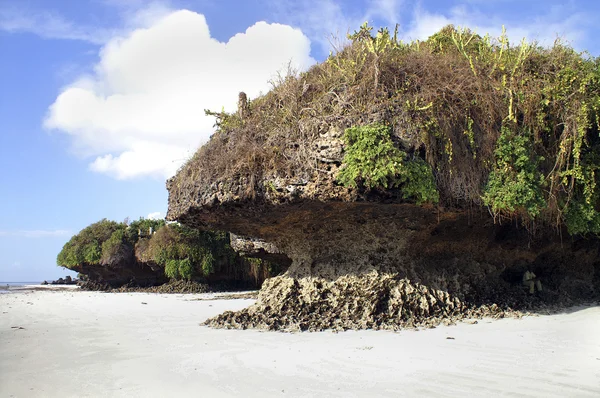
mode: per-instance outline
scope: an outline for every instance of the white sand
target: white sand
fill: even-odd
[[[600,307],[577,308],[566,314],[480,322],[420,331],[387,332],[301,333],[296,334],[212,329],[198,326],[200,322],[225,310],[236,310],[252,304],[252,300],[192,300],[206,295],[109,294],[73,291],[38,291],[0,295],[0,397],[102,397],[125,396],[132,397],[307,396],[371,397],[376,396],[475,396],[600,397]]]

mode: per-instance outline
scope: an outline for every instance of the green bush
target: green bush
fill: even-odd
[[[535,218],[546,205],[542,190],[544,179],[538,168],[539,159],[533,152],[529,133],[525,131],[518,135],[505,125],[501,132],[495,153],[495,165],[489,176],[489,180],[484,192],[483,199],[484,204],[490,207],[495,215],[503,215],[509,217],[519,214],[526,215],[531,218]]]
[[[174,259],[170,259],[165,262],[165,274],[168,278],[175,279],[179,279],[180,276],[179,271],[179,261]]]
[[[213,273],[215,269],[215,259],[212,253],[210,252],[206,252],[201,261],[201,268],[204,276],[207,276]]]
[[[142,239],[136,246],[136,256],[140,261],[153,262],[165,266],[165,273],[167,277],[175,279],[186,279],[203,278],[218,271],[220,266],[231,265],[236,261],[237,256],[229,244],[229,234],[222,232],[202,231],[176,224],[162,226],[150,239]],[[177,272],[173,272],[175,265],[171,261],[178,261]],[[167,266],[170,262],[170,268],[167,273]]]
[[[419,158],[408,160],[406,153],[397,148],[392,141],[389,127],[381,124],[374,124],[346,129],[344,139],[346,145],[342,168],[337,177],[338,182],[346,186],[357,188],[359,183],[367,189],[400,187],[404,198],[414,200],[418,203],[429,202],[437,202],[439,197],[431,168],[426,162]]]
[[[100,264],[102,257],[102,246],[104,242],[110,239],[114,232],[126,228],[123,224],[104,219],[92,224],[81,231],[70,239],[63,247],[57,258],[57,265],[72,269],[85,264]]]
[[[181,278],[187,280],[191,280],[194,273],[194,268],[189,258],[186,258],[182,260],[179,260],[179,274]]]

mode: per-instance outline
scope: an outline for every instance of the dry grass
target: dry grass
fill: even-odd
[[[534,43],[511,46],[504,37],[492,40],[449,26],[424,42],[402,43],[383,31],[376,40],[362,30],[353,37],[352,42],[325,61],[302,73],[290,71],[276,79],[270,92],[250,102],[248,116],[241,120],[236,114],[220,116],[218,130],[171,181],[171,190],[187,191],[193,185],[225,184],[218,189],[226,190],[228,186],[243,186],[240,198],[252,198],[265,189],[263,182],[274,176],[311,180],[327,177],[328,172],[316,158],[314,140],[331,126],[343,128],[377,122],[390,124],[394,140],[405,152],[423,157],[433,168],[442,202],[446,206],[480,206],[482,192],[493,164],[495,146],[502,126],[527,127],[535,138],[535,154],[545,157],[540,166],[547,183],[548,217],[560,220],[562,209],[576,190],[576,180],[564,176],[580,162],[580,153],[596,144],[598,127],[593,119],[598,110],[589,106],[590,99],[599,97],[598,82],[585,82],[599,63],[557,42],[552,48],[541,48]],[[584,105],[590,113],[582,116]]]

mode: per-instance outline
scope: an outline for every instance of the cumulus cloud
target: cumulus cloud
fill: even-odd
[[[164,218],[161,212],[153,212],[149,214],[148,214],[146,218],[146,219],[155,220],[159,220]]]
[[[67,230],[20,230],[14,231],[0,230],[0,237],[12,237],[35,238],[60,237],[67,236],[71,235],[71,232]]]
[[[92,75],[81,77],[63,90],[50,107],[44,126],[63,132],[71,136],[74,150],[81,155],[93,158],[90,169],[124,179],[147,175],[169,177],[212,134],[214,120],[204,115],[204,109],[234,111],[239,91],[243,91],[252,98],[269,89],[269,80],[290,61],[295,68],[303,69],[315,62],[310,56],[310,41],[300,30],[284,25],[259,22],[224,42],[212,38],[204,16],[187,10],[173,11],[154,22],[150,27],[133,30],[130,34],[113,38],[100,50],[100,59]]]

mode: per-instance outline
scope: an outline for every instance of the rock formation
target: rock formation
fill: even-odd
[[[164,284],[171,281],[164,291],[175,292],[205,291],[207,285],[220,289],[245,288],[257,288],[273,272],[280,272],[280,267],[257,258],[244,259],[231,248],[229,234],[191,229],[175,224],[165,225],[164,220],[148,220],[140,219],[129,224],[103,220],[86,227],[67,242],[57,257],[57,263],[80,274],[82,287],[91,290],[106,290],[120,288],[130,289],[151,287]]]
[[[530,126],[530,103],[518,97],[507,99],[506,80],[492,62],[468,57],[470,50],[458,45],[465,32],[447,28],[426,43],[401,44],[385,30],[373,38],[367,26],[354,34],[352,46],[298,77],[288,77],[266,95],[253,101],[243,121],[235,115],[218,115],[219,132],[167,183],[169,206],[167,218],[195,228],[225,230],[245,238],[232,245],[242,252],[283,255],[292,263],[285,274],[266,281],[254,306],[238,313],[227,313],[207,322],[214,326],[245,328],[319,330],[325,328],[392,328],[429,324],[471,316],[488,315],[503,316],[515,309],[528,309],[551,303],[569,303],[597,298],[600,291],[599,241],[584,234],[573,234],[576,217],[566,221],[565,213],[576,214],[575,206],[567,209],[558,185],[548,186],[545,192],[558,192],[543,197],[541,175],[554,182],[556,167],[569,168],[553,152],[562,138],[546,138],[530,145],[526,133],[508,133]],[[529,267],[543,280],[543,295],[530,297],[522,286],[521,276]],[[347,129],[368,125],[386,132],[383,137],[351,138]],[[354,166],[349,162],[358,162],[356,175],[345,185],[339,176]],[[593,152],[597,126],[589,127],[588,152]],[[547,117],[549,129],[561,129],[558,115]],[[345,156],[360,147],[364,150],[352,160]],[[512,162],[512,153],[530,153]],[[544,110],[549,114],[560,105],[552,103]],[[499,181],[500,191],[487,181]],[[490,46],[479,36],[474,42]],[[574,187],[573,200],[581,191]],[[433,189],[426,174],[432,175]]]

